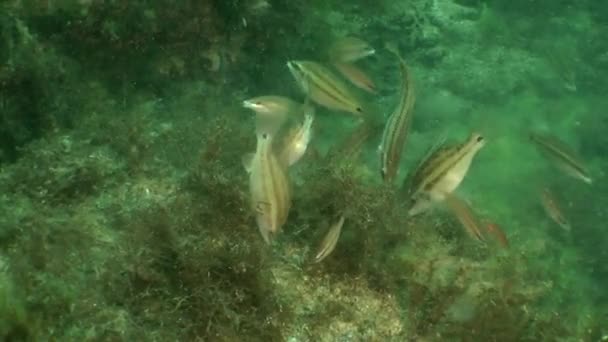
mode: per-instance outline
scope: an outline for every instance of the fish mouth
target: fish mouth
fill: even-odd
[[[290,72],[293,76],[294,78],[299,79],[301,78],[300,71],[300,69],[297,64],[293,61],[288,61],[286,64]]]
[[[287,68],[288,66],[290,72],[300,87],[304,92],[308,92],[309,90],[309,86],[307,81],[299,64],[295,61],[288,61],[287,64]]]
[[[256,110],[260,108],[260,106],[253,101],[249,100],[245,100],[242,102],[242,106],[249,109]]]
[[[242,106],[245,108],[249,108],[249,109],[253,108],[253,104],[252,102],[248,100],[244,100],[242,103]]]
[[[376,52],[377,51],[373,48],[372,48],[365,50],[365,52],[363,53],[363,57],[362,58],[370,56],[375,54]]]

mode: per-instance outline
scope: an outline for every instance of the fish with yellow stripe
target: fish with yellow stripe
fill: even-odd
[[[313,61],[288,61],[287,65],[301,90],[314,102],[329,109],[333,110],[349,112],[357,116],[362,116],[365,112],[362,103],[347,85],[333,72],[329,69],[321,64]]]
[[[399,65],[401,76],[401,91],[398,104],[387,120],[384,130],[381,143],[379,147],[381,167],[381,174],[384,181],[391,182],[397,174],[402,154],[408,134],[412,118],[415,101],[415,92],[412,78],[407,65],[404,59],[400,55],[396,48],[387,45],[388,50],[395,54],[399,60]]]
[[[405,184],[407,188],[411,203],[408,212],[410,216],[416,215],[425,211],[434,204],[442,201],[460,185],[467,173],[474,157],[477,153],[485,144],[485,140],[483,136],[477,133],[472,133],[466,142],[455,145],[443,145],[432,151],[429,154],[417,168],[414,172],[412,176],[407,178]]]
[[[257,140],[255,153],[246,155],[243,159],[243,163],[249,174],[251,204],[255,214],[258,228],[265,242],[269,244],[272,240],[281,230],[287,219],[291,204],[291,191],[286,165],[279,160],[273,148],[273,140],[277,129],[276,125],[268,125],[258,121],[256,132]]]

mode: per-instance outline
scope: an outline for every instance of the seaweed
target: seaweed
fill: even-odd
[[[595,341],[602,337],[607,298],[598,285],[606,281],[605,263],[596,246],[606,241],[595,213],[603,211],[605,187],[600,183],[592,192],[559,182],[572,201],[572,220],[581,227],[569,236],[549,230],[528,191],[517,192],[545,175],[525,162],[505,168],[504,156],[529,157],[514,139],[488,134],[494,148],[458,191],[507,228],[509,250],[471,240],[441,205],[418,217],[407,217],[406,199],[395,187],[381,183],[375,150],[383,118],[392,101],[394,65],[379,49],[387,41],[397,41],[415,72],[421,95],[402,175],[415,166],[412,162],[444,126],[455,133],[486,122],[490,111],[526,119],[519,125],[492,116],[492,124],[511,131],[541,120],[528,117],[528,112],[546,103],[545,112],[557,112],[565,103],[535,96],[564,94],[543,71],[563,68],[566,61],[528,48],[538,47],[575,58],[580,54],[570,45],[542,43],[549,28],[534,43],[519,41],[535,22],[524,18],[515,28],[505,24],[519,12],[500,2],[465,1],[445,2],[427,1],[342,4],[244,1],[125,2],[83,1],[68,4],[52,1],[10,1],[0,5],[0,220],[0,341],[67,340],[226,341],[367,340],[544,341],[572,338]],[[241,156],[255,149],[254,119],[239,105],[243,98],[267,92],[289,96],[295,91],[284,63],[295,58],[325,59],[323,49],[336,37],[358,33],[380,51],[368,69],[381,78],[377,118],[348,132],[351,118],[320,110],[316,121],[325,131],[313,138],[306,156],[288,171],[293,187],[292,209],[282,233],[270,247],[260,237],[250,205],[247,175],[241,164]],[[335,251],[320,263],[312,263],[314,252],[328,227],[344,214],[345,223]],[[604,148],[600,134],[605,122],[595,125],[583,121],[578,131],[590,156]],[[588,65],[576,66],[584,81],[602,78],[588,71],[605,66],[600,44],[593,44],[579,53],[593,56]],[[554,23],[574,38],[579,30],[559,26],[559,20]],[[592,167],[600,170],[605,162],[596,157]],[[591,36],[601,38],[603,29],[596,29]],[[504,177],[518,182],[498,184]],[[458,40],[470,34],[471,42]],[[604,104],[596,98],[594,109]]]

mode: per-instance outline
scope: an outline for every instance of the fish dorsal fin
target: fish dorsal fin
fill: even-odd
[[[243,167],[244,167],[248,174],[249,173],[251,172],[251,170],[253,159],[255,155],[254,153],[248,153],[244,155],[243,155],[241,159]]]
[[[426,166],[431,160],[434,157],[441,153],[444,153],[452,147],[446,143],[447,140],[445,135],[441,135],[439,139],[432,145],[428,149],[420,160],[420,162],[414,171],[416,172],[420,170]]]
[[[422,161],[426,161],[427,160],[434,154],[439,150],[447,148],[447,144],[446,143],[447,139],[447,135],[444,131],[435,142],[433,145],[431,145],[425,154],[422,160]]]

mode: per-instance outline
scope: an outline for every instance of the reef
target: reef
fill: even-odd
[[[602,286],[608,277],[605,230],[601,230],[608,189],[604,181],[607,119],[597,112],[606,105],[602,93],[607,81],[608,59],[600,38],[607,36],[606,17],[574,3],[566,8],[543,0],[550,17],[526,11],[527,1],[391,1],[332,4],[321,1],[91,1],[62,2],[52,1],[5,1],[0,7],[0,340],[7,341],[538,341],[598,341],[607,332],[608,298]],[[476,128],[485,132],[490,141],[459,191],[506,231],[511,246],[503,248],[494,243],[480,244],[467,236],[457,220],[440,206],[427,215],[409,219],[399,187],[381,184],[376,151],[380,133],[373,129],[361,150],[346,152],[339,147],[356,127],[353,118],[320,109],[317,131],[305,156],[290,173],[293,180],[293,206],[283,232],[271,247],[260,238],[249,202],[248,179],[240,158],[255,148],[254,120],[239,104],[247,97],[278,93],[303,100],[285,66],[286,60],[298,57],[323,60],[321,52],[335,38],[350,34],[363,37],[379,50],[365,65],[380,87],[374,103],[387,114],[394,106],[398,73],[392,55],[380,50],[386,42],[395,42],[413,70],[419,94],[412,131],[400,173],[402,180],[427,148],[444,135],[457,138]],[[557,176],[551,178],[531,147],[517,135],[532,127],[549,128],[575,142],[599,177],[592,190]],[[541,210],[532,188],[544,180],[559,187],[559,194],[566,196],[573,230],[569,235],[556,228]],[[318,265],[311,262],[317,245],[339,213],[347,217],[336,250]]]

